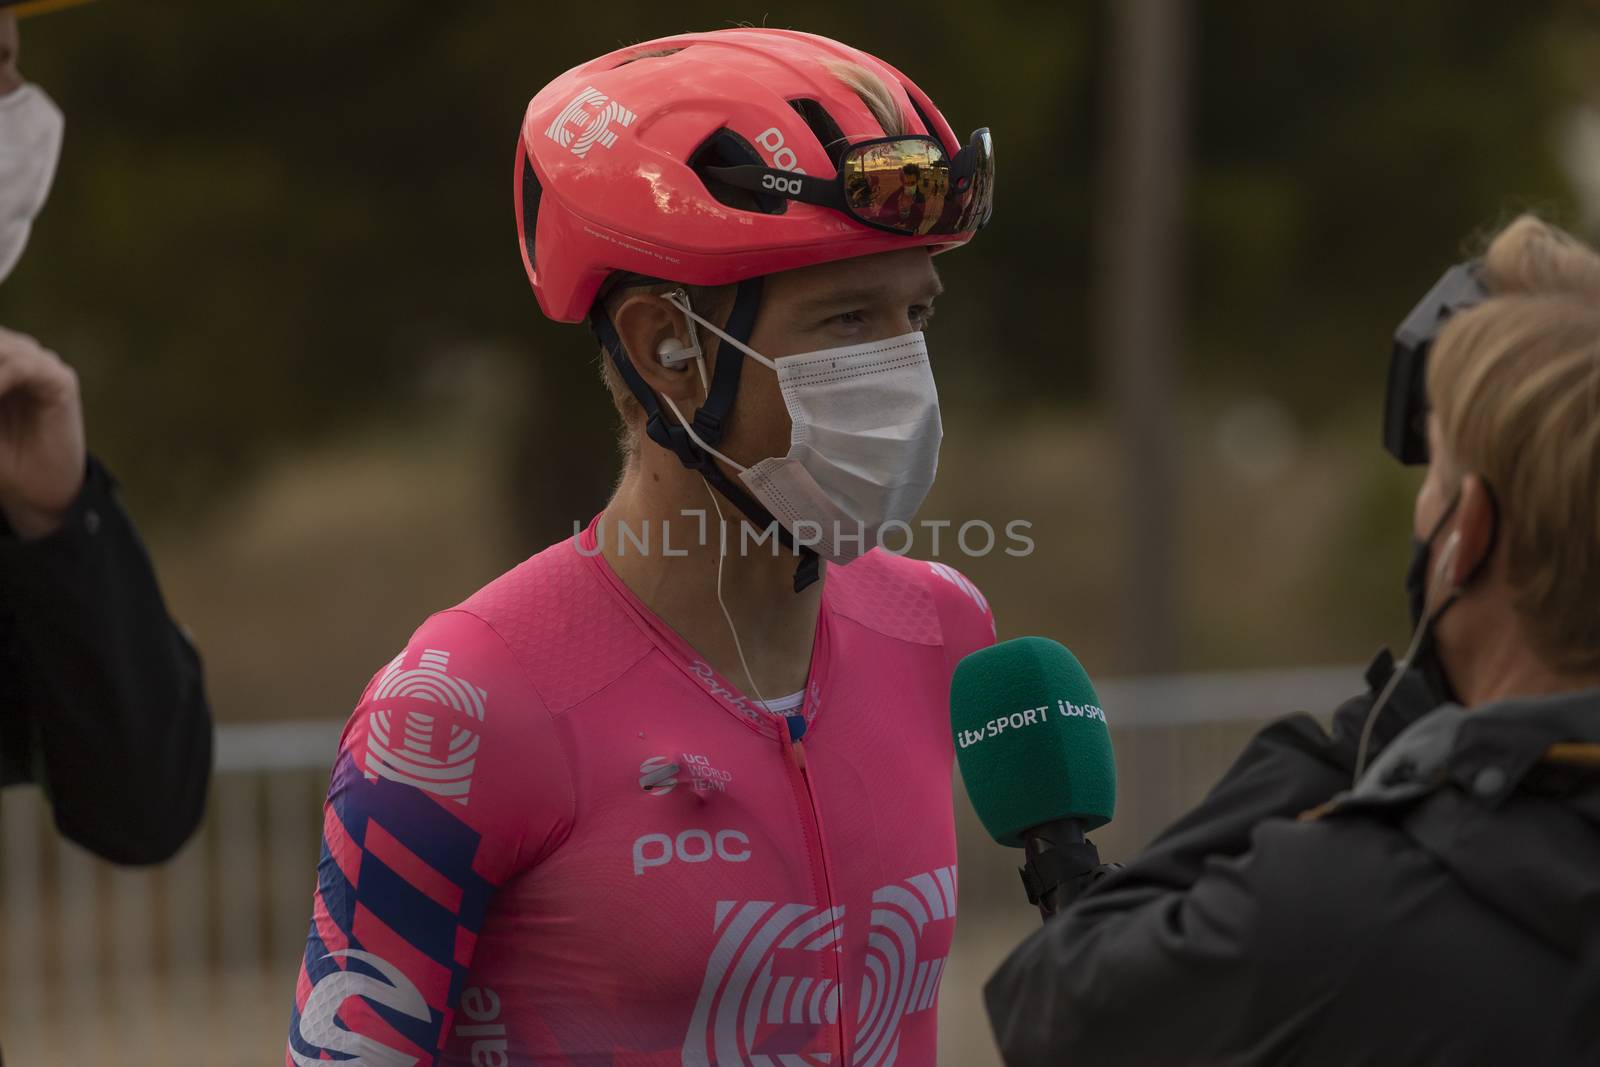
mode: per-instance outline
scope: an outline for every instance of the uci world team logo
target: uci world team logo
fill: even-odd
[[[628,127],[636,118],[636,114],[591,86],[586,88],[570,101],[554,119],[546,131],[546,136],[578,157],[584,157],[596,145],[609,150],[615,143],[618,135],[612,126]]]
[[[450,652],[427,648],[413,668],[404,667],[405,653],[392,661],[379,678],[372,699],[364,774],[371,780],[381,776],[466,805],[480,741],[478,727],[484,720],[487,691],[449,673]]]
[[[647,759],[641,763],[639,782],[641,789],[652,796],[661,796],[669,793],[678,785],[677,775],[680,770],[679,765],[673,762],[667,756],[655,756]]]
[[[713,765],[707,755],[700,753],[684,752],[675,760],[668,756],[654,756],[640,763],[639,787],[651,796],[665,796],[682,782],[697,793],[726,792],[733,777],[731,773]]]

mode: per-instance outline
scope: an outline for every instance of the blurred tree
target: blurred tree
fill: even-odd
[[[617,1],[599,12],[583,5],[446,5],[420,0],[239,0],[222,6],[167,0],[109,1],[28,23],[24,66],[66,109],[69,136],[57,188],[19,270],[0,291],[0,322],[36,333],[84,368],[94,445],[129,477],[133,495],[189,515],[273,453],[376,419],[411,420],[429,400],[418,384],[461,349],[495,349],[532,368],[507,467],[530,543],[556,536],[599,504],[614,466],[610,406],[594,378],[594,346],[586,331],[543,322],[520,271],[510,219],[511,144],[525,101],[556,72],[614,46],[685,29],[767,17],[760,5]],[[1586,71],[1573,50],[1598,36],[1584,0],[1452,0],[1316,8],[1245,0],[1196,4],[1192,152],[1186,383],[1287,394],[1306,412],[1375,402],[1388,330],[1397,316],[1457,251],[1462,234],[1524,202],[1568,204],[1551,134]],[[986,123],[995,130],[1003,172],[994,226],[942,267],[950,284],[934,344],[946,403],[1011,415],[1093,401],[1096,378],[1086,339],[1095,122],[1105,77],[1098,49],[1105,7],[1031,3],[818,8],[784,21],[866,46],[915,76],[962,131]]]
[[[250,0],[223,6],[155,0],[97,5],[28,26],[27,71],[53,93],[69,117],[68,145],[55,192],[22,268],[0,294],[0,320],[40,335],[84,369],[96,446],[124,470],[141,472],[130,490],[185,512],[224,490],[268,454],[371,419],[414,416],[424,370],[459,348],[495,346],[535,366],[508,463],[525,533],[536,540],[559,535],[602,503],[614,462],[611,408],[594,375],[595,346],[587,331],[542,321],[517,259],[510,199],[512,143],[527,98],[560,70],[610,48],[687,28],[728,24],[741,6],[610,4],[603,20],[575,5],[441,5],[420,0],[359,0],[335,6]],[[1055,113],[1078,84],[1075,20],[1054,4],[1011,9],[934,9],[909,20],[865,7],[813,15],[803,27],[863,44],[916,75],[958,126],[995,125],[1020,205],[1033,198],[1027,225],[998,226],[946,273],[973,284],[953,286],[948,325],[952,376],[1005,395],[1007,367],[1047,362],[1037,355],[991,362],[977,358],[993,324],[1005,349],[1025,354],[1040,325],[1011,306],[1051,306],[1060,276],[1013,266],[1052,261],[1056,232],[1083,215],[1081,185],[1026,199],[1027,172],[1052,185],[1074,141]],[[1036,32],[1014,34],[1019,17]]]
[[[1565,59],[1600,39],[1600,8],[1583,0],[1543,0],[1511,6],[1487,0],[1423,0],[1309,10],[1263,0],[1203,5],[1197,40],[1196,162],[1192,192],[1192,369],[1223,387],[1254,381],[1287,398],[1306,416],[1320,417],[1352,401],[1375,410],[1393,325],[1447,266],[1472,250],[1468,238],[1531,206],[1565,219],[1573,209],[1569,185],[1560,168],[1556,135],[1579,92],[1579,67]]]

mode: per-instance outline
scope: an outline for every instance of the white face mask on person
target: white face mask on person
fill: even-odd
[[[43,90],[31,83],[0,97],[0,281],[7,276],[20,258],[28,239],[32,223],[44,206],[54,175],[62,143],[64,120],[60,110]]]
[[[934,481],[942,432],[937,393],[921,331],[872,342],[770,359],[727,335],[678,299],[672,300],[685,314],[775,373],[792,423],[789,453],[746,467],[704,444],[668,398],[674,414],[700,446],[738,470],[743,484],[797,540],[834,562],[847,563],[877,545],[883,527],[890,522],[906,523],[916,514]]]

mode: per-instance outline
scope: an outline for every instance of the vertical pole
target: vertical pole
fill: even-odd
[[[1181,315],[1179,274],[1186,138],[1187,28],[1185,0],[1109,0],[1108,86],[1097,254],[1100,293],[1097,329],[1121,460],[1125,558],[1122,571],[1124,591],[1120,649],[1122,669],[1140,673],[1176,667],[1181,604],[1174,535],[1178,514],[1177,358]]]

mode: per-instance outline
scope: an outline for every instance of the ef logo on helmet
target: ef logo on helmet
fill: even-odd
[[[591,86],[585,88],[566,105],[546,130],[546,136],[557,144],[570,149],[575,156],[584,157],[594,145],[609,149],[615,144],[618,135],[611,128],[613,123],[623,127],[631,126],[636,114]]]

